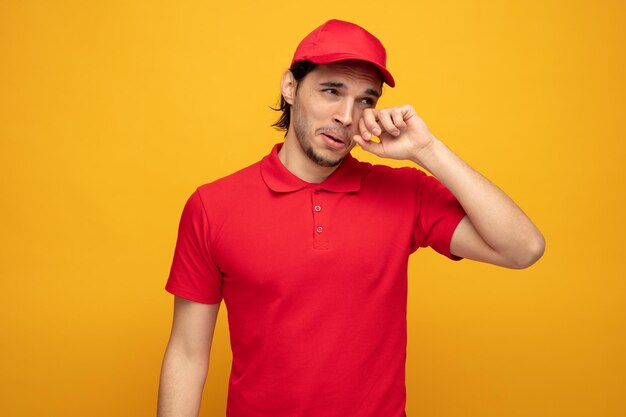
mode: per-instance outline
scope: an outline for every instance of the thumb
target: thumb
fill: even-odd
[[[360,147],[366,151],[378,156],[382,156],[383,151],[383,147],[382,143],[369,140],[364,140],[361,135],[353,135],[353,139]]]

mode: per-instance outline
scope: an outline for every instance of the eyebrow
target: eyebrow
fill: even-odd
[[[346,88],[346,84],[339,82],[323,82],[319,84],[322,86],[336,88]],[[365,94],[378,98],[382,95],[381,94],[380,92],[373,89],[368,88],[367,90],[366,88]]]

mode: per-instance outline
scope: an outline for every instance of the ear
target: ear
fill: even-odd
[[[294,77],[292,72],[290,70],[286,70],[283,74],[281,78],[281,93],[283,97],[288,104],[293,105],[294,100],[296,92],[297,82]]]

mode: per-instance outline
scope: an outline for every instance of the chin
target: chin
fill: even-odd
[[[334,156],[330,157],[324,156],[314,151],[310,147],[305,151],[308,158],[315,163],[320,166],[325,167],[335,167],[340,164],[347,154],[339,157]]]

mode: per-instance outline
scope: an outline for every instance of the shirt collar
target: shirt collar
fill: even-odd
[[[309,183],[297,177],[286,168],[278,157],[278,153],[282,146],[282,142],[274,146],[270,154],[263,158],[260,165],[262,177],[267,186],[273,191],[278,192],[291,192],[299,190],[306,187],[314,187],[332,192],[342,192],[346,193],[359,191],[362,178],[365,172],[365,167],[349,154],[344,159],[337,168],[326,180],[319,184]]]

